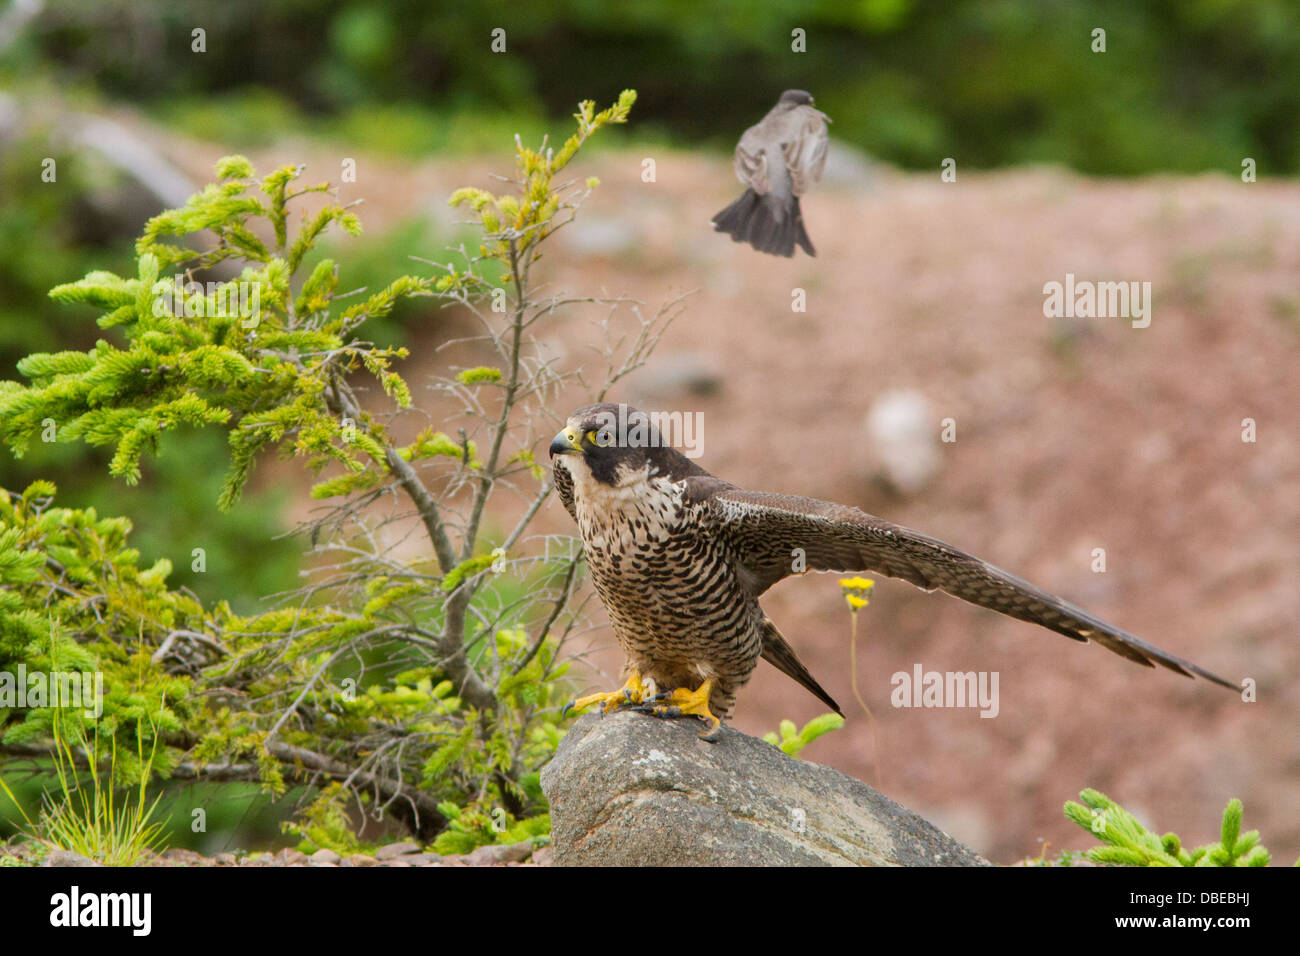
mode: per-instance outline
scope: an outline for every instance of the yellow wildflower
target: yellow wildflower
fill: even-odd
[[[868,595],[874,586],[874,580],[858,577],[840,579],[840,585],[844,593],[845,598],[850,608],[854,611],[869,604]]]

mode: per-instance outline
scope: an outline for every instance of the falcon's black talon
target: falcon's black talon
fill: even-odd
[[[699,735],[699,739],[711,743],[716,743],[720,739],[723,725],[719,722],[716,726],[712,727]]]
[[[660,719],[674,719],[683,716],[682,710],[674,705],[665,706],[661,704],[645,703],[634,707],[624,708],[627,710],[640,713],[646,713]]]
[[[567,716],[568,712],[573,709],[582,710],[595,704],[600,704],[602,715],[621,709],[631,702],[639,701],[644,690],[639,674],[634,668],[630,670],[627,682],[624,688],[606,693],[594,693],[570,702],[562,710],[561,717]]]

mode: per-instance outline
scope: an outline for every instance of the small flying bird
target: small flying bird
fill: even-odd
[[[1027,582],[943,542],[847,506],[804,497],[744,490],[713,476],[661,440],[651,417],[627,406],[604,403],[577,409],[550,444],[554,483],[562,503],[578,525],[592,579],[626,659],[621,690],[582,697],[571,706],[582,708],[598,703],[606,713],[625,707],[665,717],[696,715],[709,724],[704,739],[712,739],[762,657],[839,713],[841,709],[811,674],[759,605],[758,597],[779,580],[805,570],[878,573],[908,581],[925,590],[941,589],[966,601],[1052,630],[1080,642],[1094,641],[1143,667],[1161,666],[1185,676],[1196,675],[1235,690],[1230,682],[1152,645]]]
[[[813,96],[802,90],[785,90],[777,104],[761,121],[744,132],[733,156],[736,175],[747,188],[741,197],[712,218],[715,231],[730,234],[735,242],[747,242],[761,252],[791,257],[796,243],[811,257],[816,253],[803,224],[799,197],[821,178],[828,148],[827,116],[813,107]]]

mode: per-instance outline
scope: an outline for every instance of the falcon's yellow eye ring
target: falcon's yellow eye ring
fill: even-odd
[[[586,440],[591,444],[598,447],[607,447],[613,444],[613,438],[612,434],[608,428],[603,428],[598,431],[594,430],[589,431],[586,436]]]

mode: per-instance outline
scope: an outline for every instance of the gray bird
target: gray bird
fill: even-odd
[[[623,689],[581,698],[573,706],[601,705],[606,712],[628,706],[663,716],[695,715],[705,719],[714,735],[761,659],[767,660],[838,712],[834,699],[822,688],[759,605],[759,597],[776,582],[805,570],[875,571],[929,590],[941,589],[968,602],[1047,628],[1081,643],[1095,642],[1135,663],[1201,677],[1235,690],[1230,682],[1150,644],[1033,585],[953,546],[848,506],[802,497],[744,490],[713,476],[661,440],[652,417],[629,407],[605,403],[577,409],[549,447],[558,497],[580,529],[587,564],[626,659]]]
[[[732,235],[733,241],[750,243],[758,251],[791,258],[796,242],[811,257],[816,253],[803,224],[799,197],[821,178],[827,153],[829,117],[813,107],[813,97],[803,90],[786,90],[776,105],[761,121],[744,132],[735,151],[734,166],[738,178],[747,188],[740,198],[713,217],[714,230]]]

